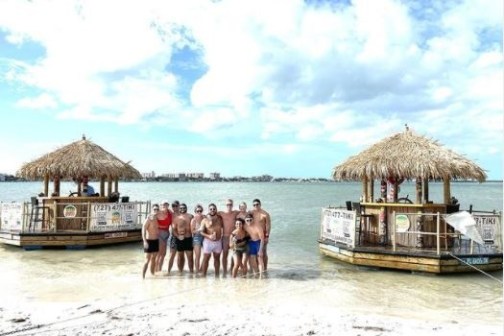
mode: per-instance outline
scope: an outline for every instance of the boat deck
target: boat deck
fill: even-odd
[[[372,245],[369,244],[352,247],[329,240],[319,239],[319,246],[321,253],[330,257],[356,265],[434,273],[448,273],[473,272],[477,269],[485,271],[490,271],[501,270],[503,267],[503,262],[502,253],[491,246],[483,246],[476,244],[472,247],[464,242],[442,250],[438,254],[436,248],[396,247],[395,251],[392,246]]]

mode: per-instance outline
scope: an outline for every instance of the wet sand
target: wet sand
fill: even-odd
[[[259,290],[254,294],[248,289],[242,292],[232,288],[227,292],[223,291],[229,282],[250,281],[242,279],[199,279],[201,284],[216,284],[205,288],[190,287],[177,289],[172,287],[166,294],[147,295],[143,298],[101,299],[83,300],[53,303],[37,301],[31,302],[4,302],[0,304],[0,335],[179,335],[183,336],[194,335],[357,335],[365,336],[376,335],[394,336],[405,335],[456,335],[463,336],[502,335],[503,331],[502,325],[485,323],[469,320],[441,320],[431,321],[376,314],[359,314],[358,310],[348,311],[338,306],[337,302],[320,302],[320,300],[311,300],[305,295],[283,295],[264,295]],[[156,289],[160,282],[152,278],[132,284],[148,288],[156,283]],[[166,282],[166,286],[173,285],[168,278]],[[261,283],[261,279],[249,279]],[[378,306],[376,312],[381,310]]]

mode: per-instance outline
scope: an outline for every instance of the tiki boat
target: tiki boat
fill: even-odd
[[[150,201],[131,201],[129,196],[120,196],[118,185],[119,179],[141,179],[140,173],[129,164],[122,161],[99,146],[84,137],[80,140],[72,143],[22,166],[17,175],[29,180],[43,180],[43,192],[38,195],[32,195],[27,202],[0,203],[0,243],[18,246],[28,249],[51,247],[82,248],[94,246],[141,241],[141,226],[146,215],[150,210]],[[76,191],[67,195],[60,195],[60,181],[74,180]],[[91,194],[85,190],[88,180],[99,181],[99,192]],[[52,180],[53,190],[48,189]]]
[[[362,194],[357,202],[347,201],[344,206],[322,208],[319,248],[322,254],[351,264],[381,268],[434,273],[450,273],[503,270],[501,225],[503,212],[476,211],[471,208],[464,212],[455,198],[451,196],[450,182],[456,179],[485,181],[486,175],[480,167],[462,156],[441,146],[437,142],[415,134],[406,127],[406,131],[384,139],[334,168],[332,177],[336,180],[362,181]],[[405,180],[415,181],[416,196],[414,200],[398,197],[399,185]],[[443,181],[443,200],[433,200],[429,199],[429,181]],[[380,194],[375,197],[375,180]]]

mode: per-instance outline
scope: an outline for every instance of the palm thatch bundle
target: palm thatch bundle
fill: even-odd
[[[486,181],[486,173],[476,164],[462,156],[442,146],[438,142],[416,134],[406,127],[406,131],[384,139],[358,154],[349,158],[348,160],[334,168],[332,176],[336,180],[393,179],[397,180],[422,178],[427,180],[438,179],[472,179],[481,182]]]
[[[97,179],[105,177],[116,179],[137,179],[141,178],[141,174],[128,163],[122,161],[99,146],[88,140],[83,136],[82,140],[77,141],[58,149],[22,166],[17,173],[18,176],[28,179],[37,179],[49,176],[59,176],[63,178],[77,177],[86,176],[92,179]]]

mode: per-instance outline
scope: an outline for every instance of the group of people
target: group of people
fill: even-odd
[[[268,268],[268,258],[267,249],[271,227],[271,221],[269,213],[263,209],[259,199],[254,199],[252,203],[254,210],[248,211],[246,202],[239,203],[239,209],[235,211],[233,200],[229,198],[226,202],[226,210],[218,211],[215,203],[209,203],[206,215],[202,204],[197,204],[194,209],[194,214],[190,214],[186,204],[175,201],[171,203],[167,202],[152,205],[152,211],[147,217],[142,228],[142,236],[146,258],[143,266],[142,275],[144,279],[149,265],[152,276],[161,271],[169,248],[168,273],[170,275],[176,256],[178,270],[182,273],[187,258],[188,269],[191,273],[196,272],[206,277],[211,257],[213,257],[215,276],[219,277],[221,265],[224,276],[229,272],[236,278],[240,272],[243,277],[247,275],[249,268],[253,274],[262,274]],[[232,258],[228,264],[230,251],[232,251]]]

